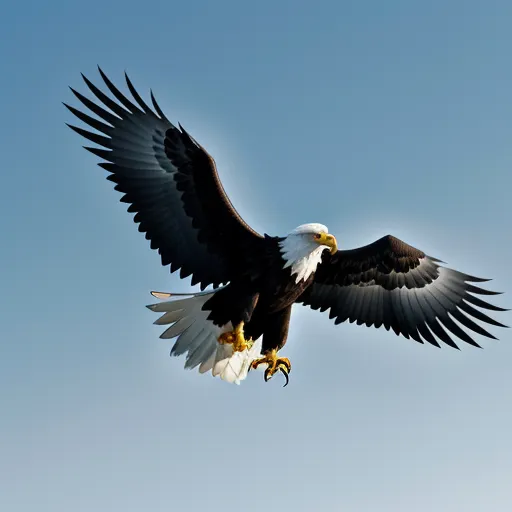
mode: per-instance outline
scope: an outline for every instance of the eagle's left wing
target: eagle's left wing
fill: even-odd
[[[388,235],[366,246],[351,250],[339,251],[332,256],[326,251],[315,275],[314,282],[296,301],[323,311],[330,309],[329,317],[335,319],[336,325],[347,320],[361,325],[390,328],[398,335],[413,339],[421,343],[425,340],[434,345],[439,346],[434,334],[441,340],[454,348],[458,348],[452,338],[454,336],[474,346],[480,346],[453,320],[455,319],[468,329],[489,338],[496,338],[473,321],[471,317],[495,326],[506,327],[475,308],[474,306],[494,311],[506,311],[479,298],[475,295],[495,295],[499,293],[485,290],[470,283],[487,281],[439,265],[440,261],[392,236]]]

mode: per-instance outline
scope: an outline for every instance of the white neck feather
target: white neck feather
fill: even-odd
[[[316,269],[321,260],[323,251],[327,247],[319,245],[311,239],[311,235],[307,235],[300,233],[292,233],[278,243],[285,262],[284,268],[291,267],[291,273],[296,276],[295,282],[298,283],[302,280],[307,280]]]

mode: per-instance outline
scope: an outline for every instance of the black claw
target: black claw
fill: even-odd
[[[282,386],[285,387],[287,386],[289,382],[289,378],[288,373],[284,368],[280,367],[279,369],[283,374],[286,380],[285,384]]]
[[[288,364],[287,364],[283,362],[278,365],[278,366],[273,368],[269,366],[265,371],[264,374],[264,378],[265,382],[268,382],[273,376],[278,369],[284,376],[286,380],[286,381],[283,387],[287,386],[289,382],[289,372],[291,369]]]

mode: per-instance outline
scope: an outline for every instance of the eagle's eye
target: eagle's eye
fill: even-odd
[[[314,238],[318,240],[319,239],[321,238],[321,234],[316,234],[315,233]]]

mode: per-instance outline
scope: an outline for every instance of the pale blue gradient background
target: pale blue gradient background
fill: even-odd
[[[161,266],[93,157],[81,148],[83,141],[63,124],[72,119],[59,102],[77,104],[66,86],[85,91],[80,71],[97,81],[97,63],[121,86],[125,68],[145,99],[151,86],[168,117],[183,124],[215,157],[227,190],[243,217],[257,229],[281,235],[302,222],[325,222],[345,248],[366,244],[389,232],[466,272],[494,279],[489,288],[509,292],[496,300],[503,307],[512,307],[511,249],[512,125],[512,5],[507,1],[400,1],[246,2],[235,1],[145,2],[92,0],[85,3],[28,1],[2,9],[0,140],[1,150],[0,222],[2,227],[0,319],[0,509],[7,512],[208,511],[507,511],[512,509],[512,333],[492,328],[501,341],[480,339],[485,350],[464,346],[462,351],[423,346],[383,331],[345,324],[336,327],[323,315],[297,307],[285,353],[294,363],[290,386],[283,390],[280,377],[266,385],[258,372],[238,387],[182,369],[183,359],[169,359],[170,342],[157,339],[162,329],[151,324],[157,317],[144,308],[151,289],[182,291],[190,288]],[[507,312],[499,320],[512,323]]]

